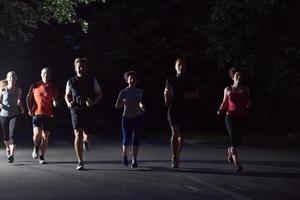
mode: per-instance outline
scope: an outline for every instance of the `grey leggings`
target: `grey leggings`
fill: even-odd
[[[14,132],[17,119],[17,116],[10,117],[6,117],[0,116],[0,121],[3,132],[3,135],[4,141],[9,141],[11,145],[12,144],[16,144],[16,142]]]

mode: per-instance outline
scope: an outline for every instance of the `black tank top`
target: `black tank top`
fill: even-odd
[[[86,102],[87,98],[91,98],[91,99],[95,97],[94,84],[94,78],[88,76],[82,77],[75,76],[69,80],[69,84],[71,93],[72,101],[73,99],[75,103],[73,108],[78,109],[85,107],[86,107],[85,100]]]

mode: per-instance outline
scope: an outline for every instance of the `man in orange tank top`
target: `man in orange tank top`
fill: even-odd
[[[31,156],[35,159],[39,158],[39,163],[44,164],[46,163],[44,155],[48,146],[49,136],[52,127],[53,115],[53,107],[57,106],[57,102],[58,92],[57,88],[51,83],[50,84],[50,79],[51,73],[49,68],[43,68],[41,71],[41,76],[42,80],[32,84],[27,95],[27,102],[28,112],[31,117],[32,115],[33,132],[33,136],[34,148]]]

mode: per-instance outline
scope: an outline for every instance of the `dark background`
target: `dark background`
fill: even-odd
[[[74,74],[73,61],[76,56],[87,56],[89,61],[90,70],[97,78],[104,92],[104,97],[94,110],[96,116],[94,120],[97,128],[111,132],[119,132],[121,111],[115,111],[114,104],[119,91],[126,86],[121,75],[128,70],[136,70],[140,77],[139,87],[145,90],[144,100],[147,110],[145,121],[145,131],[154,135],[169,132],[166,117],[166,108],[163,104],[163,90],[166,78],[175,73],[174,61],[177,56],[186,57],[189,73],[196,82],[200,90],[200,99],[187,101],[190,111],[187,117],[188,131],[195,134],[208,133],[224,133],[223,118],[215,116],[222,99],[224,87],[231,84],[228,74],[228,68],[238,66],[244,70],[245,84],[249,86],[254,107],[249,111],[249,134],[277,134],[300,133],[299,116],[299,83],[300,79],[299,60],[300,54],[299,41],[299,1],[267,0],[238,1],[234,0],[132,0],[115,0],[104,4],[94,3],[77,7],[78,15],[89,22],[88,34],[83,33],[78,25],[57,24],[41,25],[33,31],[34,37],[27,41],[18,38],[12,42],[7,36],[0,36],[0,78],[4,79],[7,72],[13,69],[19,75],[18,84],[23,90],[25,99],[30,83],[40,79],[40,71],[44,66],[53,70],[53,82],[58,86],[61,96],[61,104],[56,110],[56,127],[70,128],[69,114],[63,99],[65,83]],[[29,118],[23,116],[24,127],[30,127]]]

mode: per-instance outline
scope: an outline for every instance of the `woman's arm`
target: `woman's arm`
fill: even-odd
[[[229,89],[227,86],[224,90],[223,100],[217,112],[218,116],[219,115],[225,110],[228,105],[228,97]]]
[[[126,99],[123,98],[123,92],[121,91],[118,96],[115,106],[116,109],[118,109],[124,106],[126,102]]]

